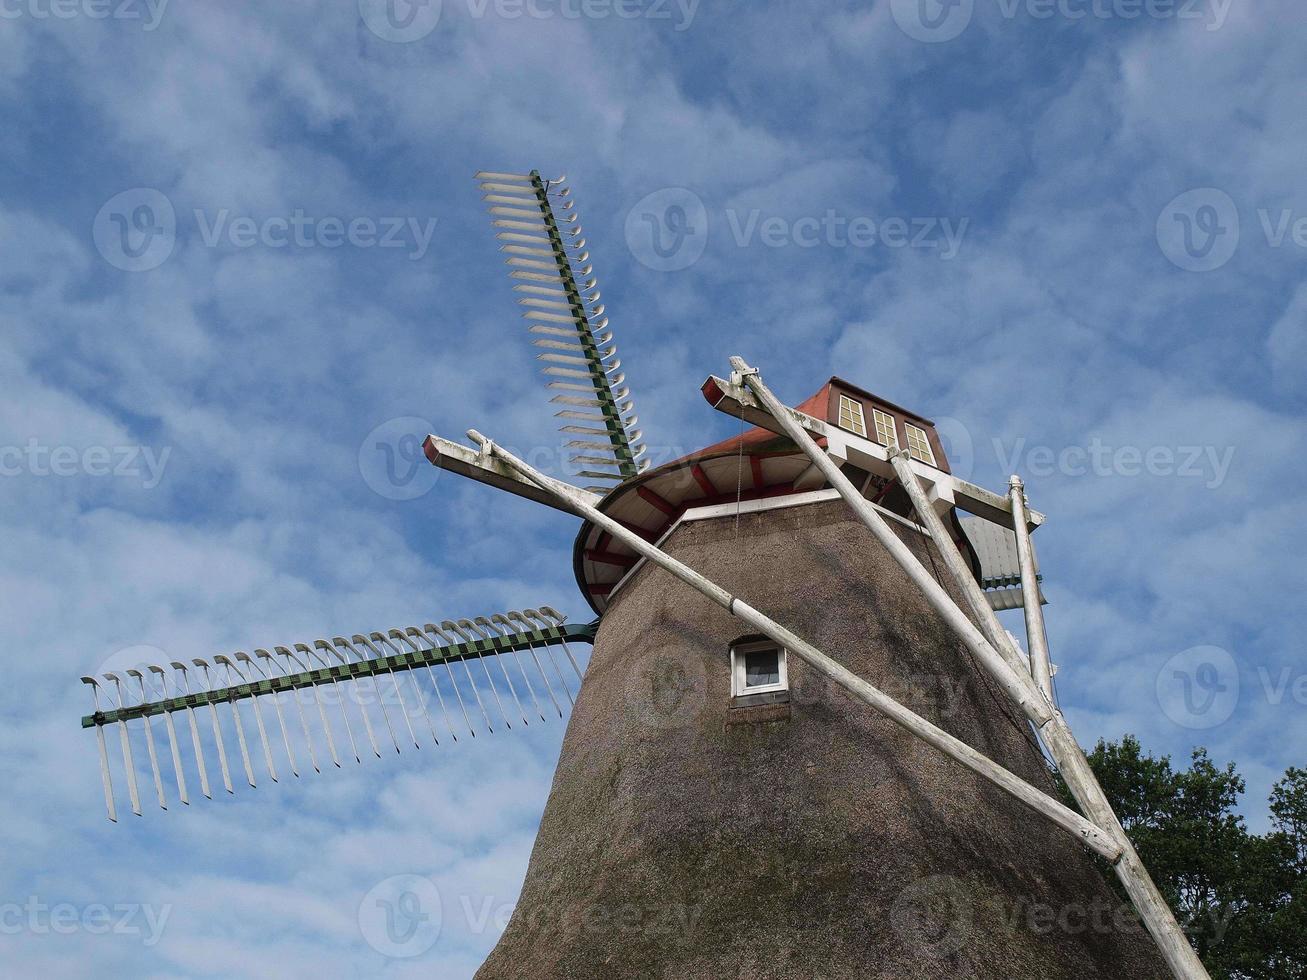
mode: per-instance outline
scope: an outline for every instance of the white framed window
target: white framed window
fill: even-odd
[[[922,429],[909,423],[905,423],[905,428],[908,446],[908,453],[913,458],[933,466],[937,466],[927,433]]]
[[[788,690],[787,651],[770,640],[736,644],[731,649],[732,697],[783,691]]]
[[[866,437],[867,433],[865,421],[864,409],[861,403],[841,393],[839,405],[839,426],[858,435]]]
[[[894,417],[878,409],[873,409],[873,417],[876,435],[876,439],[880,444],[890,448],[898,448],[898,440]]]

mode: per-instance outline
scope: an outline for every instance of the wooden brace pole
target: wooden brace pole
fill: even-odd
[[[794,442],[800,446],[924,594],[934,608],[1034,723],[1075,799],[1097,827],[1119,844],[1122,853],[1114,863],[1115,870],[1173,974],[1180,980],[1211,980],[1208,974],[1135,851],[1062,715],[1035,685],[1029,674],[1010,665],[1013,650],[987,601],[976,612],[987,631],[1001,635],[1000,643],[991,645],[870,504],[793,417],[793,411],[782,404],[741,357],[731,357],[731,366]],[[969,597],[968,581],[976,585],[941,521],[929,505],[910,465],[906,473],[924,505],[917,508],[952,574]],[[951,551],[958,561],[947,560]]]
[[[920,519],[936,543],[954,583],[960,587],[976,621],[990,644],[1001,653],[1011,669],[1019,673],[1029,673],[1028,663],[996,618],[983,592],[957,547],[952,545],[952,540],[940,517],[930,502],[912,466],[909,454],[903,450],[891,450],[890,459],[901,484],[907,492]],[[942,547],[941,541],[947,542],[951,547]]]
[[[1030,667],[1033,678],[1050,703],[1054,703],[1051,660],[1044,621],[1031,539],[1027,526],[1020,523],[1026,512],[1024,486],[1019,476],[1013,475],[1010,479],[1010,495],[1014,518],[1014,530],[1018,554],[1027,638],[1030,655]]]
[[[1122,847],[1092,823],[953,736],[908,709],[789,630],[613,520],[575,493],[571,486],[548,477],[501,448],[473,429],[467,433],[486,455],[493,456],[569,505],[571,510],[600,527],[656,565],[664,569],[790,651],[864,703],[992,783],[1059,826],[1111,862],[1119,859]]]

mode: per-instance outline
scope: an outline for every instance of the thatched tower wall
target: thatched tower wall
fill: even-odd
[[[791,659],[789,704],[732,708],[727,649],[744,631],[738,621],[662,571],[645,566],[614,596],[601,625],[582,693],[575,706],[517,910],[479,980],[550,978],[1009,978],[1160,978],[1167,975],[1148,938],[1116,901],[1090,855],[1062,832]],[[889,557],[838,500],[730,517],[681,523],[663,546],[930,719],[1030,781],[1051,789],[1052,783],[1026,724],[989,683]],[[901,535],[929,565],[928,543],[918,532],[896,523]]]

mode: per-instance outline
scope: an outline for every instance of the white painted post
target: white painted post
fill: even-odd
[[[1012,506],[1014,531],[1016,540],[1031,670],[1034,680],[1050,703],[1054,703],[1051,660],[1040,599],[1040,594],[1030,534],[1026,520],[1026,504],[1023,483],[1018,475],[1010,477],[1010,498]]]
[[[1010,637],[998,621],[973,574],[952,540],[940,517],[927,498],[925,491],[912,467],[909,454],[903,450],[891,450],[890,459],[901,484],[907,492],[920,519],[931,535],[955,584],[961,589],[968,602],[974,618],[991,645],[1002,654],[1011,668],[1018,673],[1027,674],[1029,670],[1025,658],[1012,643]]]
[[[1087,846],[1114,862],[1122,852],[1121,846],[1092,823],[964,743],[902,705],[784,627],[594,508],[570,486],[544,475],[474,430],[469,430],[468,436],[480,445],[483,453],[498,459],[568,505],[571,510],[600,527],[650,561],[692,587],[795,654],[857,698],[1063,828]]]

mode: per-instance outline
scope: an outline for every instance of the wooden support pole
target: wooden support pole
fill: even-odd
[[[1024,672],[1013,669],[999,651],[1009,644],[991,645],[897,537],[881,517],[797,421],[792,410],[782,404],[762,382],[759,374],[739,357],[730,358],[734,370],[791,439],[803,449],[917,585],[946,622],[976,654],[981,665],[1011,694],[1014,677],[1026,683],[1014,686],[1019,690],[1028,685],[1035,697],[1023,699],[1011,695],[1035,725],[1073,796],[1092,822],[1121,847],[1120,857],[1113,862],[1116,872],[1174,976],[1182,980],[1211,980],[1208,974],[1138,856],[1061,713]],[[964,570],[956,546],[936,517],[937,535],[931,532],[942,555],[957,554],[958,562],[945,562],[954,575]],[[980,616],[981,623],[993,616],[995,630],[1002,632],[987,602]],[[1026,525],[1018,518],[1013,523],[1025,529]],[[916,482],[915,474],[909,469],[910,482]]]
[[[651,562],[689,585],[782,646],[866,704],[1052,821],[1108,860],[1115,861],[1122,852],[1121,846],[1089,821],[971,747],[911,711],[786,628],[610,518],[574,492],[575,488],[546,476],[498,446],[473,429],[467,434],[485,451],[570,506],[573,511],[603,529]]]
[[[1025,657],[1017,649],[997,619],[979,584],[945,528],[942,519],[931,504],[912,466],[910,455],[904,450],[891,451],[890,460],[920,519],[932,537],[954,582],[962,591],[977,623],[991,645],[1002,654],[1010,667],[1020,673],[1029,673],[1029,667]]]
[[[1018,554],[1031,673],[1036,683],[1050,703],[1054,702],[1051,661],[1044,621],[1031,539],[1027,526],[1022,522],[1026,509],[1024,486],[1019,476],[1013,475],[1010,479],[1010,498],[1014,516],[1014,529]]]

